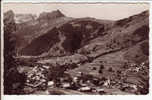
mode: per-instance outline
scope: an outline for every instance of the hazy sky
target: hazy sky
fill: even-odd
[[[132,15],[137,14],[145,10],[148,10],[149,8],[149,4],[142,4],[144,3],[138,4],[125,4],[123,3],[119,4],[113,3],[115,4],[110,3],[100,4],[89,4],[83,3],[85,4],[76,3],[78,4],[74,4],[66,3],[68,4],[58,3],[59,4],[51,3],[40,3],[42,4],[34,3],[4,3],[3,6],[3,11],[6,12],[6,11],[11,9],[12,10],[16,13],[30,13],[39,15],[42,12],[51,12],[51,11],[59,9],[62,13],[66,15],[66,16],[79,18],[82,17],[92,17],[100,19],[105,19],[116,20],[124,18]]]

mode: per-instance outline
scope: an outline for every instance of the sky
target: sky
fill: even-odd
[[[15,13],[20,14],[28,14],[30,13],[38,15],[43,12],[50,12],[58,9],[59,10],[65,15],[69,17],[79,18],[84,17],[93,17],[99,19],[116,20],[122,19],[130,16],[133,15],[137,14],[141,12],[149,9],[149,4],[143,3],[118,3],[89,3],[91,4],[85,3],[49,3],[3,3],[3,11],[5,12],[9,10],[13,10]]]

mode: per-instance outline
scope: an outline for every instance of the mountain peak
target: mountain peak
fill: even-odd
[[[10,17],[14,17],[15,14],[14,13],[12,10],[8,10],[8,11],[4,13],[4,18]]]
[[[62,12],[58,9],[55,11],[60,14],[62,14]]]
[[[4,13],[4,23],[7,24],[13,22],[14,22],[14,17],[15,15],[13,11],[11,10],[8,11]]]
[[[8,10],[8,11],[3,14],[13,14],[15,13],[11,10]]]
[[[44,12],[40,13],[38,20],[39,19],[49,19],[47,20],[52,19],[53,19],[61,17],[62,17],[66,16],[59,10],[54,10],[56,11],[48,12]]]

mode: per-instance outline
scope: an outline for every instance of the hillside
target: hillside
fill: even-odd
[[[93,19],[89,18],[83,18],[81,19],[73,19],[73,20],[68,22],[64,24],[59,27],[55,27],[43,35],[42,35],[37,38],[33,39],[33,41],[26,47],[21,50],[21,54],[23,55],[34,56],[38,56],[44,53],[46,53],[50,56],[58,56],[62,55],[71,54],[75,52],[76,52],[76,50],[82,47],[90,40],[98,36],[99,35],[106,35],[101,31],[108,30],[111,26],[110,24],[113,22],[107,21],[100,23],[95,20],[95,22]],[[50,37],[47,36],[49,35],[54,37],[55,38],[56,36],[57,43],[56,41],[52,41],[54,42],[53,45],[48,45],[48,43],[51,43],[46,41],[46,37],[47,38],[51,41]],[[32,55],[33,51],[38,52],[37,54],[33,54]],[[42,46],[42,45],[45,46],[40,48],[37,46]],[[41,51],[42,49],[47,49],[42,51]],[[37,44],[41,42],[42,44]],[[58,34],[53,34],[56,33]]]

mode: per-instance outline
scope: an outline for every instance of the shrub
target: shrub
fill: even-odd
[[[108,70],[109,72],[113,72],[113,68],[112,70],[111,66]]]
[[[101,70],[99,70],[98,73],[102,74],[104,72]]]
[[[92,70],[96,70],[98,68],[94,67],[93,66]]]

